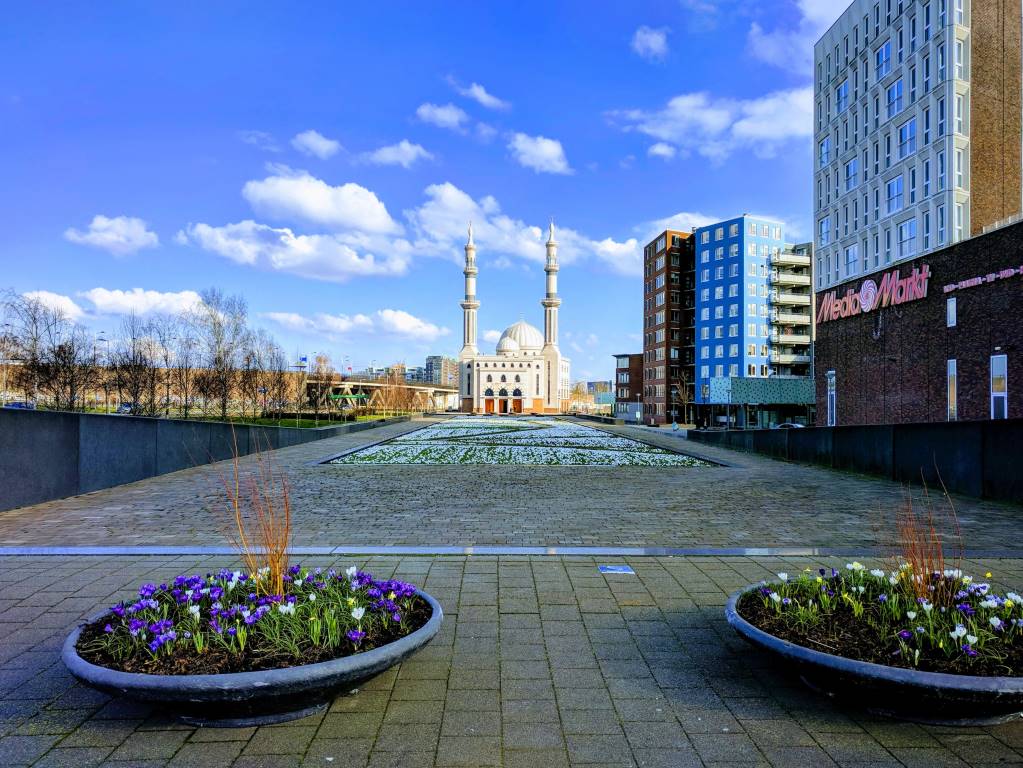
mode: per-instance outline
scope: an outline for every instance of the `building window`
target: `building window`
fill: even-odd
[[[892,214],[903,209],[903,178],[901,175],[888,182],[886,187],[887,195],[887,201],[886,214]]]
[[[898,227],[898,258],[908,258],[916,254],[917,224],[916,219],[914,218],[907,221],[900,223]]]
[[[847,79],[841,83],[836,89],[835,94],[836,106],[836,110],[838,114],[845,112],[849,106],[849,84]]]
[[[916,151],[917,147],[917,131],[916,118],[912,118],[900,126],[899,131],[899,159],[903,159]]]
[[[854,158],[845,164],[845,189],[847,192],[852,190],[858,185],[858,160]]]
[[[891,45],[890,41],[886,41],[876,52],[875,80],[879,80],[891,72]]]
[[[954,209],[955,220],[954,223],[954,233],[955,241],[958,242],[963,239],[965,231],[965,211],[963,203],[956,203]]]
[[[937,241],[938,245],[943,245],[946,241],[946,225],[945,206],[943,205],[936,208],[937,234]]]
[[[947,421],[953,421],[957,420],[957,367],[955,358],[947,361]]]
[[[991,402],[990,411],[992,419],[1007,419],[1007,358],[1005,354],[990,356],[990,386]]]
[[[887,92],[887,117],[892,118],[903,110],[903,82],[901,78],[888,87]]]
[[[836,394],[835,371],[831,370],[826,372],[826,391],[827,425],[832,427],[836,425]]]
[[[946,326],[950,328],[957,326],[957,301],[956,297],[949,297],[946,302]]]

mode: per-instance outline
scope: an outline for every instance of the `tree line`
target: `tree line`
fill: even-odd
[[[229,412],[254,415],[283,411],[289,403],[304,403],[308,398],[304,377],[291,375],[285,351],[267,331],[250,327],[246,302],[243,298],[212,289],[201,292],[201,303],[178,314],[125,315],[115,338],[107,340],[95,334],[58,307],[34,297],[9,291],[0,296],[0,363],[3,367],[3,397],[10,391],[22,392],[26,401],[47,404],[59,410],[80,410],[95,406],[100,392],[108,403],[112,394],[135,415],[169,415],[172,406],[178,415],[227,418]],[[320,357],[315,364],[325,372],[330,360]]]

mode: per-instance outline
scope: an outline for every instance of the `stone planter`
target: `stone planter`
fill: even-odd
[[[439,631],[443,616],[442,608],[433,597],[421,591],[417,594],[429,603],[432,609],[432,616],[423,627],[390,644],[342,658],[297,667],[250,672],[202,675],[161,675],[130,673],[91,664],[78,655],[76,647],[82,627],[76,628],[65,641],[61,658],[72,674],[87,685],[107,693],[156,704],[191,724],[207,726],[239,727],[277,723],[306,716],[325,709],[337,694],[354,688],[363,682],[409,657],[431,640]],[[105,616],[105,612],[88,620],[87,625]]]
[[[985,725],[1017,720],[1023,715],[1023,677],[976,676],[920,671],[854,660],[803,647],[775,637],[754,626],[739,615],[736,609],[737,602],[745,594],[760,587],[756,585],[735,592],[726,603],[725,616],[732,628],[749,643],[775,656],[795,671],[806,685],[841,702],[847,702],[885,716],[925,723],[949,725]]]

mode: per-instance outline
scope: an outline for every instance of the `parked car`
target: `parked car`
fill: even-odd
[[[13,409],[36,410],[36,404],[31,401],[12,401],[5,404],[3,407]]]
[[[793,422],[787,422],[779,424],[774,428],[779,429],[800,429],[805,427],[805,425]]]
[[[130,415],[136,412],[136,405],[133,403],[120,403],[114,412],[117,414],[126,415]]]

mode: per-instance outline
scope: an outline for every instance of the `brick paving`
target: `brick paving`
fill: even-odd
[[[838,559],[698,558],[423,557],[307,560],[309,564],[342,567],[355,563],[379,575],[414,580],[439,599],[447,615],[439,636],[418,655],[335,701],[327,713],[278,726],[232,729],[198,729],[177,723],[149,707],[96,693],[75,683],[59,662],[58,650],[69,628],[82,617],[129,594],[139,582],[232,564],[228,558],[28,557],[0,557],[0,762],[5,766],[321,766],[335,768],[375,766],[814,766],[991,766],[1023,762],[1023,722],[984,728],[945,728],[894,722],[842,707],[803,688],[792,676],[752,652],[727,627],[721,609],[728,593],[777,571],[841,564]],[[1018,585],[1023,577],[1023,560],[968,562],[971,572],[995,571],[995,582]],[[636,575],[602,575],[596,568],[600,562],[629,562]]]
[[[433,420],[417,420],[276,451],[273,462],[289,475],[295,511],[296,544],[340,546],[471,546],[768,547],[803,546],[863,548],[886,544],[889,538],[875,523],[904,497],[904,488],[889,481],[692,444],[666,434],[630,427],[609,427],[605,429],[731,465],[699,468],[479,466],[341,466],[316,463],[341,452],[411,431]],[[218,483],[229,467],[222,462],[80,496],[0,513],[0,546],[165,545],[224,544],[224,518]],[[1020,507],[965,498],[957,500],[966,544],[973,550],[991,552],[1017,546]]]
[[[728,628],[721,609],[729,592],[777,572],[844,563],[835,558],[709,557],[417,556],[305,557],[306,564],[340,567],[356,564],[381,576],[413,580],[439,599],[447,615],[441,633],[423,652],[334,702],[326,714],[265,728],[194,729],[143,705],[98,694],[72,681],[58,657],[66,633],[82,618],[132,593],[139,583],[233,564],[230,556],[17,556],[0,554],[0,766],[236,766],[246,768],[289,766],[509,766],[992,766],[1023,762],[1023,722],[988,728],[941,728],[884,720],[824,699],[742,643]],[[830,546],[858,551],[886,542],[876,514],[901,499],[903,489],[891,482],[688,444],[674,436],[629,427],[607,428],[728,465],[685,469],[562,467],[342,467],[317,464],[331,455],[415,429],[421,422],[391,426],[278,451],[273,459],[291,478],[298,545],[715,547]],[[225,544],[220,518],[213,510],[220,464],[0,514],[0,546],[173,545],[194,548]],[[1018,551],[1018,507],[958,498],[966,540],[972,551]],[[1023,580],[1023,557],[968,562],[969,572],[994,571],[997,584],[1018,589]],[[596,565],[628,562],[636,575],[600,575]]]

